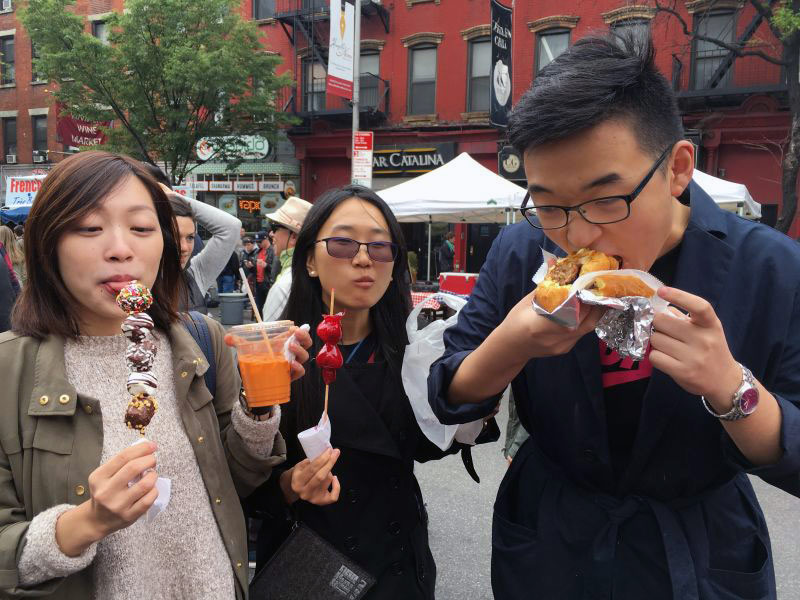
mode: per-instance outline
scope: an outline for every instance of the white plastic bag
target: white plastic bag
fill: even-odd
[[[401,373],[403,385],[421,430],[429,440],[443,450],[448,449],[452,444],[454,438],[461,443],[473,445],[483,426],[483,419],[460,425],[442,425],[429,405],[427,381],[430,367],[444,352],[443,334],[446,329],[456,323],[459,311],[466,303],[465,299],[448,294],[434,294],[431,298],[454,309],[457,313],[446,320],[436,320],[422,329],[418,329],[418,317],[427,300],[415,306],[407,320],[407,331],[409,342],[405,352]]]

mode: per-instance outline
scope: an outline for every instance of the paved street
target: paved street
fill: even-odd
[[[478,486],[469,478],[458,456],[449,457],[445,460],[417,466],[417,475],[429,510],[431,546],[438,566],[437,600],[488,600],[492,598],[490,577],[491,512],[497,488],[507,468],[501,453],[501,444],[484,445],[472,451],[476,467],[482,483]],[[775,557],[778,598],[790,600],[800,598],[800,574],[797,569],[800,559],[800,501],[754,478],[754,485],[767,517]],[[504,433],[507,412],[505,403],[497,419]]]

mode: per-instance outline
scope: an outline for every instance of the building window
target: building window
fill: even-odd
[[[32,117],[33,143],[33,151],[34,155],[46,156],[48,148],[47,123],[47,115],[37,115]]]
[[[92,35],[103,43],[108,45],[108,37],[109,31],[107,22],[101,20],[97,20],[91,22]]]
[[[380,55],[375,52],[366,54],[362,53],[359,60],[359,68],[360,72],[359,85],[359,96],[360,106],[364,108],[377,108],[380,99],[379,96],[380,90],[379,63]]]
[[[467,102],[467,112],[489,111],[490,93],[491,55],[491,42],[489,38],[475,40],[469,43],[469,62],[468,67],[469,71]]]
[[[436,77],[437,61],[437,48],[433,46],[410,48],[409,74],[408,115],[435,114]]]
[[[253,0],[253,18],[257,20],[266,19],[274,17],[275,11],[275,0]]]
[[[2,126],[4,155],[4,159],[9,160],[5,157],[14,156],[16,160],[17,150],[17,135],[16,118],[4,118],[2,121]]]
[[[326,97],[326,67],[321,63],[312,59],[303,60],[303,106],[305,111],[310,112],[320,111],[325,109]]]
[[[15,81],[15,41],[13,36],[9,36],[0,38],[0,53],[2,59],[2,63],[0,71],[0,84],[13,84]]]
[[[612,27],[613,32],[624,37],[632,36],[637,46],[642,46],[650,36],[650,21],[646,19],[628,19],[615,22]]]
[[[13,11],[13,1],[11,0],[0,0],[0,13],[10,12]]]
[[[695,40],[693,46],[693,61],[692,84],[693,89],[701,90],[709,88],[713,76],[728,54],[728,50],[708,41],[700,40]],[[734,43],[735,21],[735,14],[730,12],[697,15],[695,23],[695,32],[700,35],[729,43]],[[715,87],[720,89],[728,87],[732,80],[733,65],[730,66]]]
[[[31,82],[44,82],[44,76],[37,70],[36,65],[36,59],[40,58],[38,51],[35,45],[31,42],[31,76],[32,74]]]
[[[536,72],[537,74],[568,48],[570,39],[570,30],[547,30],[537,34],[536,59]]]

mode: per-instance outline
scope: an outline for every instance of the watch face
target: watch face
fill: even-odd
[[[740,408],[743,413],[749,415],[756,409],[759,399],[759,394],[757,388],[749,388],[742,393],[740,403]]]

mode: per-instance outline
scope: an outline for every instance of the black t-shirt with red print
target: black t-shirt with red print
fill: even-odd
[[[650,381],[653,368],[647,356],[639,361],[620,357],[617,352],[608,348],[604,342],[600,341],[601,368],[604,393],[609,449],[616,479],[621,477],[630,460],[630,455],[637,432],[643,399]],[[666,285],[671,285],[677,266],[681,247],[680,244],[656,260],[649,272]]]

